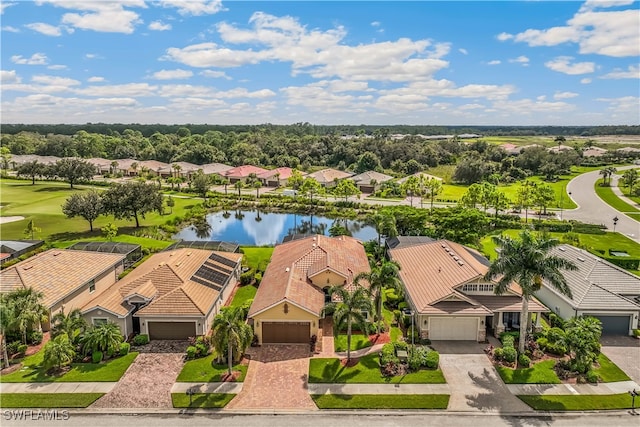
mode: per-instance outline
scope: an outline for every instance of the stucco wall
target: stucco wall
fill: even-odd
[[[575,310],[566,302],[555,294],[554,292],[543,286],[540,290],[535,293],[535,297],[537,298],[545,305],[550,309],[550,311],[557,314],[564,319],[570,319],[576,315]]]
[[[260,343],[262,343],[262,322],[282,321],[301,322],[310,321],[310,337],[314,335],[318,336],[319,321],[319,317],[297,307],[290,303],[287,304],[288,308],[287,313],[284,312],[284,302],[283,302],[253,317],[254,323],[254,332],[258,337]]]
[[[206,319],[202,316],[157,316],[140,316],[140,324],[141,334],[148,334],[148,322],[196,322],[196,335],[204,335],[207,330],[203,328],[207,326],[204,321]]]
[[[326,270],[312,277],[311,280],[314,285],[320,288],[337,285],[343,285],[345,281],[345,278],[334,272],[330,270]]]
[[[127,337],[128,335],[132,333],[132,326],[130,316],[126,319],[120,318],[112,314],[98,308],[84,314],[83,313],[83,317],[89,325],[93,325],[93,318],[107,319],[107,320],[117,324],[123,336]]]

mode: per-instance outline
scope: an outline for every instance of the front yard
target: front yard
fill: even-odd
[[[216,364],[213,354],[203,358],[187,361],[184,365],[175,382],[221,382],[223,376],[227,374],[228,369],[227,364]],[[238,371],[241,373],[236,382],[243,382],[247,372],[248,365],[240,363],[233,366],[233,371]]]
[[[311,396],[319,409],[446,409],[449,402],[449,395],[444,394],[422,395],[399,395],[395,394],[367,395],[328,395],[313,395]]]
[[[631,408],[632,400],[631,396],[627,393],[612,395],[560,395],[524,396],[522,395],[516,396],[535,410],[546,411],[568,411],[601,410],[626,409]]]
[[[360,334],[352,334],[351,339],[351,351],[358,350],[372,346],[372,342],[370,341],[369,336]],[[336,352],[343,352],[347,351],[347,334],[340,334],[334,338],[334,347]]]
[[[2,393],[2,408],[86,408],[98,399],[104,395],[104,393]]]
[[[175,408],[223,408],[236,396],[235,394],[215,393],[200,393],[192,395],[191,398],[192,404],[190,405],[190,397],[184,393],[172,393],[171,397],[173,406]]]

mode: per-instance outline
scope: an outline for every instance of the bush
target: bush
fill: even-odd
[[[29,347],[25,344],[19,344],[17,348],[17,353],[20,357],[24,356],[28,348]]]
[[[132,341],[133,345],[135,346],[139,346],[144,345],[149,343],[149,336],[145,334],[142,334],[135,336]]]
[[[188,360],[195,359],[197,351],[196,347],[194,346],[188,346],[186,350],[186,357]]]
[[[254,275],[255,285],[256,287],[260,285],[262,278],[262,273],[258,272]]]
[[[384,344],[380,353],[380,364],[384,367],[390,364],[394,364],[395,365],[399,364],[399,360],[396,355],[396,351],[393,344],[389,343],[390,344]]]
[[[546,351],[552,354],[558,355],[559,356],[563,356],[567,354],[568,350],[566,346],[559,342],[555,343],[548,343],[546,347]]]
[[[240,275],[240,283],[242,286],[251,284],[255,277],[255,273],[252,269]]]
[[[503,360],[509,363],[512,363],[516,361],[517,357],[517,352],[515,348],[513,347],[503,347]]]
[[[437,369],[439,364],[439,353],[436,351],[429,351],[426,357],[426,362],[425,364],[427,368],[432,369]]]
[[[410,370],[415,371],[419,370],[422,365],[422,359],[421,354],[417,351],[416,350],[418,349],[413,349],[409,354],[408,361],[408,365]]]
[[[554,327],[550,329],[546,332],[546,336],[547,340],[551,343],[556,343],[556,342],[564,340],[565,336],[566,336],[565,331],[561,329],[558,327]]]
[[[601,257],[619,267],[626,269],[638,270],[640,267],[640,259],[636,258],[624,257]]]
[[[128,343],[122,343],[120,344],[119,355],[122,356],[126,355],[129,353],[130,349],[130,344]]]
[[[103,353],[100,351],[94,351],[92,354],[92,363],[96,364],[101,362],[103,359]]]
[[[399,341],[401,342],[394,342],[393,345],[395,350],[402,350],[407,351],[409,347],[409,345],[407,342],[403,342]]]
[[[518,364],[522,367],[528,368],[529,367],[531,363],[531,359],[525,354],[520,354],[518,357]]]
[[[592,383],[598,383],[599,379],[599,378],[598,374],[594,371],[593,370],[589,370],[585,375],[585,378],[587,382]]]
[[[504,348],[496,348],[494,351],[494,356],[496,360],[500,360],[499,361],[504,359]]]
[[[552,312],[549,316],[549,323],[551,327],[557,327],[563,329],[565,328],[566,322],[559,316]]]
[[[385,295],[386,303],[391,309],[395,309],[398,308],[399,303],[402,301],[402,297],[398,295],[394,289],[387,289],[384,291]]]
[[[409,307],[407,302],[405,301],[403,301],[398,304],[398,310],[402,310],[400,311],[407,309]]]
[[[196,357],[203,357],[209,354],[209,345],[204,343],[205,342],[199,342],[195,344],[196,352]]]
[[[511,335],[502,335],[501,337],[501,341],[504,348],[511,347],[513,348],[515,343],[515,340],[513,336]]]
[[[37,345],[41,343],[43,339],[43,333],[40,331],[30,331],[27,335],[27,341],[32,345]]]
[[[18,353],[18,348],[22,345],[20,341],[12,341],[6,345],[6,349],[9,356],[13,355]]]
[[[634,329],[633,331],[633,335],[636,337],[640,337],[640,329]]]

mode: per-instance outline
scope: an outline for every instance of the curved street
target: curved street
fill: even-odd
[[[577,209],[563,211],[563,219],[572,219],[588,223],[599,224],[604,224],[609,230],[614,231],[613,218],[617,216],[618,220],[615,230],[627,236],[636,242],[640,242],[640,222],[636,221],[630,217],[608,205],[597,195],[594,187],[597,180],[601,177],[600,171],[596,170],[578,176],[569,182],[567,186],[567,191],[574,202],[578,205]],[[639,167],[636,165],[619,167],[618,171]]]

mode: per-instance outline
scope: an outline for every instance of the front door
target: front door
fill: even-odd
[[[140,333],[140,319],[137,317],[133,316],[132,319],[133,331],[135,335],[141,334]]]

